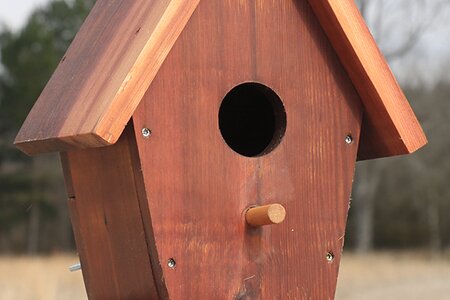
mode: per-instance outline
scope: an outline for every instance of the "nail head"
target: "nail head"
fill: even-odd
[[[353,143],[353,139],[352,134],[351,136],[350,134],[346,136],[345,139],[346,144],[351,144]]]
[[[167,266],[172,269],[174,269],[176,267],[176,263],[174,259],[173,258],[169,258],[171,259],[168,259]]]
[[[143,137],[147,138],[150,137],[151,133],[151,130],[145,127],[142,129],[142,133]]]
[[[332,261],[333,263],[334,258],[334,254],[332,252],[328,252],[326,255],[326,260],[331,263]]]

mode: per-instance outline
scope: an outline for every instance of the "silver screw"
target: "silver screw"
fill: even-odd
[[[167,263],[168,267],[172,269],[174,269],[176,265],[176,263],[174,259],[172,258],[170,258]]]
[[[81,270],[81,265],[82,264],[79,263],[75,264],[69,267],[69,271],[71,272],[75,272],[76,271]]]
[[[345,139],[346,144],[351,144],[353,143],[353,139],[352,134],[351,136],[350,134],[346,136]]]
[[[326,255],[326,260],[331,263],[332,261],[333,263],[334,258],[334,254],[332,252],[328,252]]]
[[[147,138],[150,137],[151,133],[151,130],[145,127],[142,129],[142,133],[143,137]]]

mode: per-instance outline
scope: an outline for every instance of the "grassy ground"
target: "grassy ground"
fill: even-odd
[[[59,255],[48,257],[37,257],[33,258],[27,257],[0,257],[0,299],[5,300],[70,300],[87,299],[83,283],[81,272],[79,271],[71,273],[67,270],[69,266],[78,262],[78,258],[73,255]]]
[[[437,259],[431,259],[425,255],[414,253],[380,253],[361,256],[348,253],[344,255],[341,267],[341,271],[338,283],[337,300],[399,300],[403,299],[414,300],[421,300],[430,299],[437,300],[450,299],[450,259],[441,258]],[[0,257],[0,300],[63,300],[86,299],[82,278],[80,271],[69,273],[68,266],[77,262],[77,257],[72,255],[56,255],[58,256],[32,258],[24,257]]]
[[[447,256],[434,259],[425,254],[415,253],[379,253],[361,256],[346,253],[341,264],[336,300],[373,300],[377,299],[390,300],[400,300],[404,299],[413,300],[439,300],[450,299],[450,260]]]

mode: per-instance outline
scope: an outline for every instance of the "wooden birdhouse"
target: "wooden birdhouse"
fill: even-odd
[[[356,159],[377,158],[410,153],[424,145],[427,139],[352,0],[126,0],[122,1],[98,0],[82,27],[28,116],[16,139],[16,144],[24,153],[61,152],[71,217],[88,297],[96,299],[330,299],[334,297]]]

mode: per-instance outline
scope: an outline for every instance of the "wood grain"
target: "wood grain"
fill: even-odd
[[[133,132],[130,127],[124,133],[116,145],[107,147],[73,151],[62,155],[69,199],[68,201],[72,223],[86,288],[89,299],[159,299],[163,299],[164,291],[161,287],[160,276],[158,272],[158,266],[152,267],[150,254],[154,245],[151,239],[152,230],[145,227],[141,214],[146,212],[145,207],[140,206],[142,196],[139,191],[141,183],[137,172],[140,168],[134,164],[135,144]],[[150,243],[149,248],[146,241]]]
[[[114,144],[117,140],[175,41],[198,4],[199,0],[146,1],[142,0],[113,1],[99,0],[30,113],[15,141],[16,145],[27,154],[55,151],[62,151],[75,148],[86,148]],[[309,1],[361,97],[365,111],[358,159],[367,159],[411,153],[426,144],[426,138],[416,118],[358,11],[353,0],[313,0]],[[298,53],[302,51],[300,47],[292,50]]]
[[[307,1],[244,1],[226,0],[201,2],[155,78],[133,117],[157,251],[169,299],[332,299],[334,295],[358,144],[362,110],[360,99]],[[227,146],[218,128],[218,116],[221,100],[236,85],[249,81],[262,83],[273,89],[283,101],[287,116],[287,130],[281,143],[269,154],[250,158],[239,155]],[[278,225],[253,228],[246,226],[244,212],[249,206],[276,203],[282,204],[287,210],[286,220]],[[151,128],[151,138],[143,138],[139,131],[144,127]],[[355,142],[349,145],[344,142],[348,133],[353,135]],[[336,259],[331,263],[325,258],[328,252],[334,253]],[[166,263],[172,258],[176,261],[176,268],[170,268]]]
[[[412,153],[427,143],[426,137],[409,104],[365,23],[356,5],[354,0],[308,0],[349,75],[363,102],[365,110],[358,159],[368,159]]]
[[[248,225],[256,227],[260,226],[278,224],[284,221],[286,214],[285,208],[279,204],[269,204],[269,205],[250,207],[245,213],[245,218]]]
[[[22,127],[15,142],[18,148],[28,154],[55,151],[62,151],[75,148],[88,148],[114,144],[121,134],[142,97],[186,23],[200,0],[98,0],[76,37],[34,106]]]

